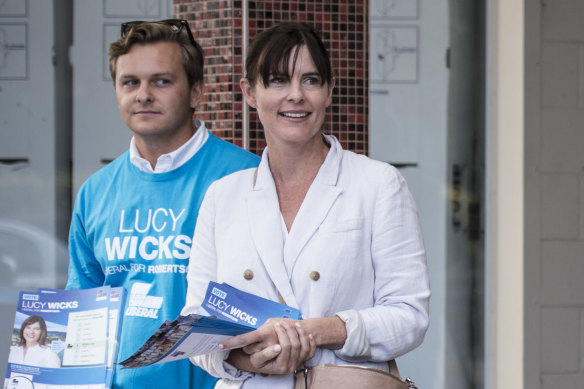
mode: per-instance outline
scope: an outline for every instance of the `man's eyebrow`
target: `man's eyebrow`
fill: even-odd
[[[151,78],[164,77],[174,77],[174,74],[171,72],[162,72],[158,73],[155,73],[150,75]]]
[[[159,73],[155,73],[151,74],[146,78],[150,78],[169,77],[173,77],[173,73],[169,72],[161,72]],[[122,79],[140,78],[140,77],[131,73],[126,73],[128,74],[120,74],[118,78]]]

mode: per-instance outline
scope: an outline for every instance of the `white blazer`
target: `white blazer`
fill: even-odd
[[[267,147],[259,167],[234,173],[215,182],[210,187],[201,206],[193,240],[188,273],[188,290],[183,314],[195,312],[201,304],[209,280],[227,283],[237,288],[276,301],[282,296],[286,304],[301,310],[304,318],[325,317],[337,315],[345,321],[348,335],[344,348],[336,351],[320,349],[307,365],[354,362],[387,370],[386,361],[402,355],[418,346],[422,341],[428,326],[428,309],[430,294],[425,252],[415,204],[402,176],[390,165],[344,150],[336,138],[326,135],[331,147],[295,218],[289,234],[285,230],[274,183],[269,167]],[[227,352],[221,352],[191,359],[212,374],[223,378],[216,387],[240,387],[243,379],[247,380],[243,387],[292,388],[292,376],[261,376],[239,371],[223,361]]]

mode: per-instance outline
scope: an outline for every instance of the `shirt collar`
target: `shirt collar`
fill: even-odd
[[[322,165],[320,167],[314,182],[318,182],[326,185],[335,186],[337,183],[338,177],[340,170],[340,166],[343,155],[343,150],[341,144],[335,136],[329,135],[323,133],[324,138],[330,146],[329,150]],[[273,179],[269,165],[269,148],[266,146],[263,151],[261,160],[257,170],[254,182],[254,190],[261,190],[273,184]]]
[[[169,153],[159,156],[154,170],[149,162],[141,156],[136,146],[134,137],[131,139],[129,151],[131,163],[141,170],[147,173],[164,173],[175,169],[181,166],[191,158],[201,147],[206,141],[209,135],[208,131],[205,126],[204,122],[197,119],[193,119],[193,127],[198,128],[190,139],[177,149]]]

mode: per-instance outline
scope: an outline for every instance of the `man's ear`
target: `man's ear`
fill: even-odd
[[[204,81],[198,81],[200,82],[195,82],[191,88],[190,97],[190,105],[193,109],[197,107],[201,100],[204,94],[205,90],[205,86]]]
[[[257,108],[257,106],[255,98],[253,89],[249,82],[250,81],[246,78],[244,77],[240,79],[240,87],[243,93],[245,99],[248,105],[253,108]]]

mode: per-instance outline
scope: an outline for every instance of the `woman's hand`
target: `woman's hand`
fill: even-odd
[[[227,349],[238,348],[231,351],[227,361],[239,369],[264,374],[288,374],[302,366],[305,361],[313,357],[316,349],[316,343],[314,337],[303,329],[300,321],[285,319],[274,318],[269,320],[257,330],[231,338],[223,342],[220,347]]]
[[[258,329],[241,335],[235,336],[224,341],[219,347],[227,349],[239,348],[243,348],[246,354],[252,354],[273,345],[279,344],[277,334],[275,330],[275,325],[285,323],[291,326],[295,326],[296,320],[277,318],[270,318]]]

